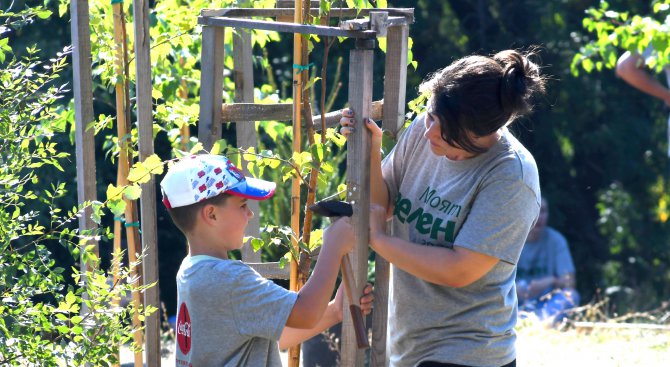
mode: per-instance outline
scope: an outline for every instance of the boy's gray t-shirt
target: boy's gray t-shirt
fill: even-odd
[[[434,154],[423,136],[425,129],[423,115],[415,119],[382,164],[383,175],[394,207],[393,224],[394,236],[422,245],[447,247],[458,246],[501,259],[490,272],[472,284],[462,288],[454,288],[426,282],[393,266],[389,304],[388,352],[391,366],[415,366],[424,360],[475,366],[501,366],[516,359],[514,345],[516,337],[514,331],[517,314],[517,301],[514,281],[517,261],[526,238],[539,213],[540,205],[539,179],[536,164],[531,154],[505,129],[501,139],[487,152],[466,160],[454,161]]]
[[[566,274],[575,272],[575,268],[567,242],[563,235],[551,227],[546,227],[536,241],[530,241],[526,242],[518,263],[517,280],[521,279],[530,282],[530,281],[548,276],[560,277]]]
[[[177,274],[178,308],[176,327],[176,367],[185,366],[282,366],[277,342],[298,295],[283,288],[264,278],[249,266],[237,260],[226,260],[203,255],[185,257]]]

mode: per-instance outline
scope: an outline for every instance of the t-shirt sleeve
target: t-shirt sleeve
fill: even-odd
[[[231,300],[228,305],[233,309],[236,325],[240,334],[252,337],[260,337],[272,340],[278,340],[297,298],[297,293],[285,289],[264,278],[250,267],[240,262],[235,265],[235,274],[237,278],[230,291]]]
[[[416,139],[421,137],[421,125],[423,125],[423,117],[419,116],[414,120],[406,130],[402,133],[398,142],[385,158],[382,162],[382,174],[389,192],[389,199],[393,202],[397,196],[406,170],[405,165],[411,162],[410,150],[417,145]]]
[[[520,179],[500,178],[484,184],[473,203],[470,211],[454,241],[454,245],[462,247],[497,258],[511,264],[516,264],[529,231],[539,212],[539,205],[536,194]]]
[[[558,232],[555,232],[556,250],[555,254],[556,268],[556,276],[560,277],[568,273],[574,273],[575,269],[574,265],[568,245],[565,237]]]

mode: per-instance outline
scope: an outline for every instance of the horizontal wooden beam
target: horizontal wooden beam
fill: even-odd
[[[344,30],[337,27],[314,25],[307,25],[283,22],[259,20],[240,19],[227,17],[217,17],[199,16],[198,23],[202,25],[217,27],[227,27],[251,29],[274,31],[287,33],[310,34],[333,37],[361,38],[365,39],[376,38],[376,32],[372,31],[358,31]]]
[[[275,18],[280,17],[291,17],[295,14],[292,6],[291,8],[276,8],[264,9],[242,8],[206,9],[201,10],[200,17],[271,17]],[[370,12],[388,12],[389,16],[400,16],[405,18],[407,23],[414,23],[414,8],[391,8],[369,9],[361,9],[359,13],[357,9],[343,8],[330,8],[330,18],[353,18],[369,16]],[[310,14],[319,14],[319,7],[310,9]]]
[[[292,116],[292,103],[265,104],[251,103],[233,103],[231,104],[223,104],[221,118],[223,122],[250,121],[282,121],[291,120]]]
[[[291,103],[269,104],[245,103],[235,103],[231,104],[222,104],[222,123],[241,121],[290,121],[292,118],[292,110],[293,106]],[[342,110],[336,110],[326,114],[326,126],[329,127],[337,126],[342,116]],[[371,114],[370,115],[373,120],[379,120],[382,118],[383,100],[372,102]],[[321,115],[317,115],[312,117],[315,129],[320,130],[321,126]]]
[[[340,24],[340,29],[353,30],[370,30],[374,28],[371,25],[371,20],[364,18],[362,19],[354,19],[342,21]],[[408,24],[408,20],[404,17],[394,16],[389,16],[386,21],[384,27],[397,26]]]

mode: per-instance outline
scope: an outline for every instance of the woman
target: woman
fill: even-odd
[[[371,120],[364,123],[371,133],[371,170],[372,202],[370,225],[370,244],[375,251],[393,264],[389,309],[389,348],[390,366],[515,366],[515,332],[517,301],[514,281],[517,261],[527,235],[539,213],[540,193],[537,168],[533,157],[505,127],[531,110],[531,96],[544,92],[544,81],[537,66],[525,54],[509,49],[491,57],[471,56],[460,59],[435,74],[420,86],[420,91],[430,95],[426,113],[416,118],[387,157],[381,162],[381,130]],[[343,134],[348,135],[354,127],[353,114],[349,110],[341,120]],[[394,236],[387,236],[384,229],[387,214],[394,217]]]

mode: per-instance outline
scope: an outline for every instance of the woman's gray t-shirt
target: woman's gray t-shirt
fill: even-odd
[[[453,161],[433,153],[423,135],[425,131],[423,116],[418,116],[407,129],[396,146],[382,162],[382,172],[394,205],[393,222],[394,236],[419,244],[451,248],[455,245],[501,259],[490,272],[464,288],[454,288],[426,282],[393,266],[389,303],[388,351],[391,366],[415,366],[424,360],[475,366],[500,366],[515,360],[515,338],[514,330],[517,314],[517,301],[514,281],[517,263],[525,240],[538,215],[540,206],[540,189],[536,164],[531,154],[505,129],[500,140],[487,152],[466,160]]]

